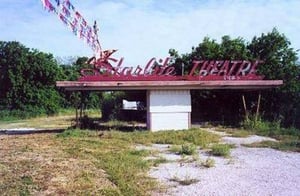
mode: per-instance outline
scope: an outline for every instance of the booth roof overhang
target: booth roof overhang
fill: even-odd
[[[214,81],[57,81],[56,83],[57,87],[60,87],[70,91],[99,91],[122,90],[170,90],[168,89],[177,90],[190,90],[197,89],[201,90],[212,89],[242,89],[247,90],[264,89],[277,87],[283,84],[283,80],[216,80]]]

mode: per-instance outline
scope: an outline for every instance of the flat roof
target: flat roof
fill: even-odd
[[[246,90],[255,89],[264,89],[277,87],[283,84],[283,80],[223,80],[221,81],[218,80],[214,81],[57,81],[56,84],[57,87],[65,88],[66,90],[73,91],[95,91],[118,90],[176,90],[183,89],[187,90],[198,89],[248,89]]]

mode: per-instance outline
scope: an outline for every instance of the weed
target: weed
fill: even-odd
[[[208,168],[214,167],[215,165],[215,160],[211,158],[207,158],[206,160],[201,162],[201,166]]]
[[[243,121],[241,124],[244,129],[249,130],[255,133],[256,134],[260,135],[274,137],[272,136],[280,135],[281,132],[280,121],[276,121],[270,122],[262,120],[261,117],[257,118],[253,116],[251,116]]]
[[[166,158],[160,157],[159,158],[150,160],[150,162],[152,165],[152,166],[156,167],[163,163],[167,163],[168,161]]]
[[[196,153],[197,148],[194,144],[190,144],[186,143],[188,144],[183,144],[181,147],[181,149],[179,153],[179,154],[184,155],[192,155]]]
[[[230,154],[230,150],[231,146],[227,144],[216,144],[212,146],[211,154],[215,156],[219,156],[228,157]]]
[[[172,145],[170,149],[168,150],[171,152],[182,155],[192,155],[196,154],[197,146],[193,145],[195,144],[188,143],[186,143],[181,145]]]
[[[199,180],[195,178],[193,178],[188,175],[187,175],[182,179],[181,180],[178,176],[174,176],[168,180],[179,183],[181,185],[186,186],[200,182],[199,181]]]

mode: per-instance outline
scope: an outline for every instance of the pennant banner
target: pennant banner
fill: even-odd
[[[98,31],[96,22],[95,22],[93,27],[89,26],[88,24],[81,14],[75,8],[71,3],[69,0],[41,0],[44,7],[49,12],[55,13],[58,17],[64,24],[70,28],[74,35],[78,36],[79,38],[84,40],[92,49],[96,54],[98,54],[102,52],[101,46],[98,37],[97,31]]]

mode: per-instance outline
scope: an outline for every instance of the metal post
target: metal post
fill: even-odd
[[[259,120],[258,119],[260,107],[261,99],[261,92],[259,92],[258,99],[258,101],[256,110],[255,121]]]
[[[247,121],[248,119],[248,113],[246,104],[245,97],[246,96],[242,95],[243,107],[244,105],[245,117]]]

